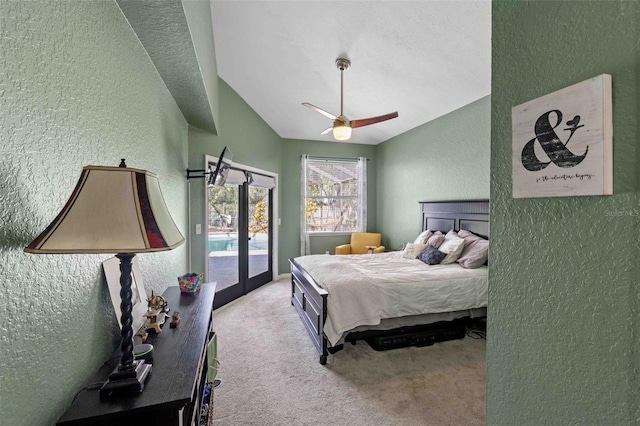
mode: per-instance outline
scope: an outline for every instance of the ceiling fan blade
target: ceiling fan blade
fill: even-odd
[[[304,102],[306,103],[302,103],[302,105],[312,109],[324,115],[329,118],[330,118],[334,120],[338,117],[314,105]]]
[[[332,131],[333,127],[332,125],[331,127],[329,127],[322,132],[321,135],[324,135]]]
[[[396,112],[391,113],[379,116],[362,119],[352,120],[350,122],[352,128],[356,128],[365,126],[377,123],[398,117],[398,113]]]

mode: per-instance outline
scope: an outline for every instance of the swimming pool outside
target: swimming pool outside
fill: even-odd
[[[238,249],[238,239],[236,233],[226,233],[222,234],[212,234],[208,235],[208,244],[209,256],[233,256],[237,255]],[[250,237],[249,246],[249,251],[253,254],[268,254],[268,234],[262,233],[258,233]]]

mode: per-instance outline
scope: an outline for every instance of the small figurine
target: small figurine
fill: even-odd
[[[176,328],[180,321],[179,315],[179,311],[174,311],[174,312],[172,315],[172,320],[170,323],[170,328]]]
[[[164,297],[160,296],[156,296],[152,290],[152,294],[151,297],[147,300],[149,309],[159,310],[163,312],[167,312],[171,309],[168,309],[166,300]]]
[[[164,323],[166,318],[170,315],[167,314],[170,310],[167,306],[166,300],[161,296],[156,296],[152,290],[152,294],[148,301],[148,309],[145,315],[147,321],[145,325],[148,330],[157,333],[161,333],[161,327]]]

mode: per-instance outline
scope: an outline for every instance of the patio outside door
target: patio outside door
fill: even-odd
[[[245,182],[238,184],[236,172],[235,177],[225,187],[215,186],[207,188],[208,210],[208,280],[217,282],[214,309],[223,305],[247,293],[272,280],[272,224],[270,219],[272,215],[272,189],[258,186]]]

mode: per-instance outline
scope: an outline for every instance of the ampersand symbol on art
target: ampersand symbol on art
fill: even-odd
[[[580,116],[576,115],[573,119],[566,122],[567,128],[563,129],[570,132],[569,136],[564,143],[554,130],[562,123],[563,115],[561,111],[557,110],[551,110],[541,115],[535,123],[534,130],[536,137],[527,142],[522,151],[521,156],[522,165],[529,171],[533,172],[545,169],[552,161],[557,167],[568,168],[575,167],[585,159],[588,152],[588,145],[582,155],[575,155],[567,146],[576,131],[585,125],[579,125],[580,120]],[[534,149],[537,140],[550,161],[541,161],[536,154]],[[555,125],[552,125],[550,118],[551,114],[555,114],[556,120]]]

